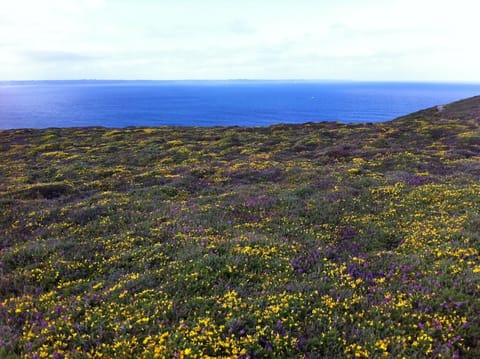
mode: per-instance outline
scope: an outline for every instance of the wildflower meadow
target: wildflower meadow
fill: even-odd
[[[0,358],[6,358],[434,358],[480,358],[480,97],[476,97],[439,108],[432,108],[385,123],[343,124],[330,122],[262,127],[55,128],[39,130],[0,130]]]

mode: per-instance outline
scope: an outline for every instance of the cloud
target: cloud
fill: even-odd
[[[45,62],[49,63],[56,62],[63,62],[61,63],[70,62],[82,62],[91,61],[97,59],[97,57],[87,55],[79,53],[68,52],[62,51],[43,51],[26,51],[21,54],[26,59],[31,61],[40,63]]]
[[[254,35],[256,32],[255,28],[248,23],[247,21],[240,19],[235,19],[229,24],[228,28],[232,33],[240,35]]]
[[[183,78],[281,77],[336,78],[364,79],[370,77],[389,79],[420,79],[424,74],[433,77],[435,70],[439,79],[449,77],[480,79],[480,75],[476,61],[480,56],[480,48],[473,45],[480,30],[480,24],[476,18],[480,8],[475,0],[459,0],[455,2],[422,0],[340,0],[333,2],[278,0],[231,2],[216,0],[193,1],[153,0],[0,0],[2,11],[0,15],[0,78],[15,76],[48,77]]]

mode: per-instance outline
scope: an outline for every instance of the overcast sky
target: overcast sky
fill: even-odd
[[[0,80],[59,79],[312,79],[440,81],[480,82],[480,2],[476,0],[315,0],[59,0],[0,0]]]

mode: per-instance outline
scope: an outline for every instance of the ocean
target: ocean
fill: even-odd
[[[281,123],[298,123],[328,121],[348,123],[387,121],[418,110],[447,103],[480,94],[480,84],[371,82],[310,81],[98,81],[48,81],[0,82],[0,129],[101,126],[115,128],[134,126],[262,126]]]

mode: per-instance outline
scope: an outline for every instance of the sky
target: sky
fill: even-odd
[[[374,81],[393,81],[480,82],[480,48],[478,44],[480,32],[480,2],[476,0],[278,0],[6,0],[0,0],[0,80],[131,79],[162,80],[203,79],[312,79]]]

